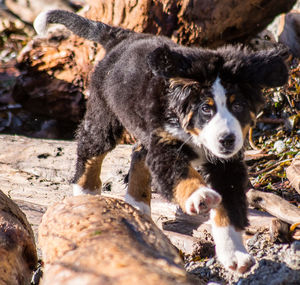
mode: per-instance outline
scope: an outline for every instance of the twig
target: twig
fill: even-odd
[[[256,147],[255,143],[253,141],[253,130],[252,126],[249,130],[248,136],[249,138],[249,143],[252,148],[252,149],[256,150],[260,150],[260,148]]]
[[[294,158],[289,158],[291,159],[288,159],[274,163],[274,164],[266,168],[261,170],[254,173],[250,173],[251,176],[256,176],[262,174],[275,168],[281,164],[287,162],[294,160],[292,159]]]

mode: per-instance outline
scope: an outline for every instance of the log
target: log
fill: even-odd
[[[32,23],[38,14],[43,11],[58,8],[67,10],[74,11],[74,8],[70,2],[71,1],[51,0],[53,1],[45,0],[3,0],[3,1],[9,11],[14,14],[23,21],[28,23]]]
[[[155,225],[150,218],[145,217],[132,207],[121,200],[98,196],[79,196],[68,198],[50,207],[45,214],[39,229],[39,240],[45,265],[45,270],[42,285],[67,284],[127,284],[195,284],[188,277],[178,252],[168,239]]]
[[[33,271],[37,264],[37,255],[33,232],[24,214],[14,202],[10,199],[0,190],[0,284],[18,285],[22,284],[25,285],[30,284]]]
[[[286,173],[287,177],[291,184],[300,195],[300,157],[296,157],[293,161],[291,165],[286,169]]]
[[[250,205],[256,208],[260,208],[266,211],[272,215],[289,224],[294,224],[300,222],[300,209],[294,206],[287,201],[276,195],[275,194],[258,191],[259,190],[250,189],[247,193],[247,198]]]
[[[299,57],[300,57],[300,10],[295,10],[288,13],[286,15],[282,15],[280,19],[279,30],[279,34],[278,41],[286,46],[290,49],[294,56]]]

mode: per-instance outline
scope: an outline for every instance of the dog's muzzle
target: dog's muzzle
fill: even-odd
[[[224,154],[230,154],[233,150],[234,152],[235,146],[236,138],[234,134],[232,133],[225,133],[227,134],[222,134],[219,138],[219,142],[220,152]]]

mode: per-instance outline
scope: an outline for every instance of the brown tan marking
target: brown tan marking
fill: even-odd
[[[199,135],[201,131],[200,129],[196,128],[190,128],[186,130],[187,132],[193,135],[198,136],[199,136]]]
[[[182,124],[184,128],[188,128],[188,126],[193,115],[194,114],[193,111],[191,111],[184,117],[183,122],[183,124]]]
[[[188,176],[187,178],[180,180],[173,190],[174,192],[174,197],[176,201],[181,207],[183,209],[185,209],[185,204],[186,200],[190,197],[192,193],[198,189],[200,187],[205,185],[204,181],[202,177],[194,168],[190,167],[189,166]]]
[[[235,100],[236,99],[236,95],[235,94],[231,94],[233,95],[230,95],[229,100],[230,104],[232,104]]]
[[[102,163],[106,155],[107,154],[104,154],[99,156],[90,158],[86,163],[85,166],[85,170],[83,174],[79,179],[77,184],[81,186],[82,188],[86,190],[98,192],[101,188],[101,184],[100,175]]]
[[[169,133],[169,132],[162,130],[158,130],[156,133],[157,136],[161,138],[159,139],[158,143],[163,143],[167,144],[172,145],[176,144],[177,142],[176,138]]]
[[[133,159],[130,170],[129,177],[128,194],[132,197],[133,197],[135,201],[145,203],[145,204],[150,206],[151,196],[151,177],[148,168],[145,163],[145,159],[144,157],[141,159]]]
[[[170,81],[170,86],[171,88],[175,88],[179,86],[182,86],[180,87],[185,88],[196,84],[200,84],[196,81],[191,79],[178,77],[174,77],[176,78],[170,78],[169,83]]]
[[[215,214],[214,221],[215,225],[219,227],[223,227],[228,226],[230,225],[229,216],[228,218],[227,212],[223,206],[221,205],[215,209],[216,216]]]
[[[207,104],[210,106],[214,106],[215,104],[214,100],[212,99],[214,98],[208,97],[206,101],[206,105]]]
[[[249,132],[250,126],[251,125],[247,124],[242,128],[243,138],[245,139],[248,133]]]
[[[189,124],[192,117],[194,113],[192,112],[194,111],[190,111],[185,117],[183,120],[183,126],[186,132],[187,132],[193,135],[198,136],[200,134],[201,130],[197,128],[195,128],[189,127]]]
[[[256,114],[255,113],[250,111],[250,116],[252,121],[252,125],[250,126],[255,126],[256,122]]]

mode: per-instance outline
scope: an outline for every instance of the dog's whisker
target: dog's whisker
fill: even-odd
[[[178,153],[182,150],[183,146],[189,142],[192,138],[191,136],[187,138],[180,146],[177,150]]]

